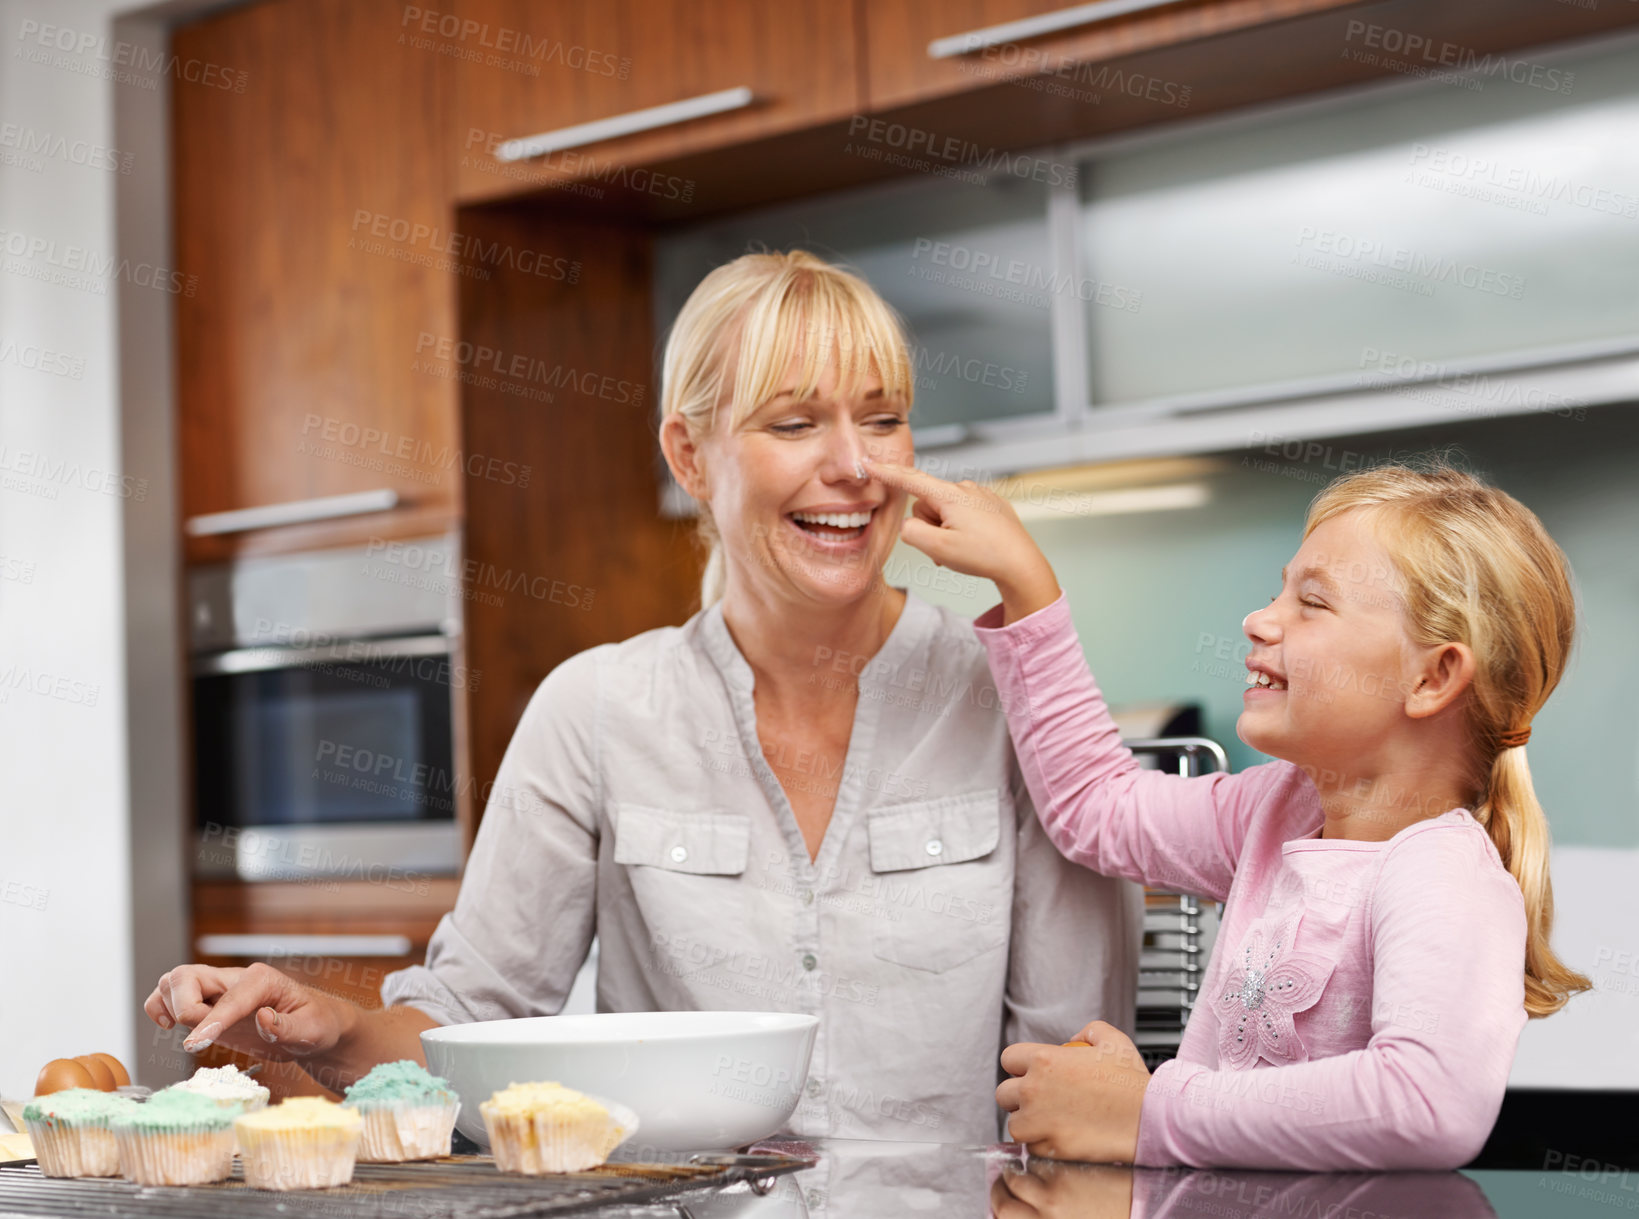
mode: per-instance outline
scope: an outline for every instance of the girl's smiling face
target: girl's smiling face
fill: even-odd
[[[1398,573],[1365,512],[1353,509],[1323,522],[1312,531],[1282,574],[1281,589],[1268,606],[1249,614],[1242,625],[1252,646],[1247,662],[1249,683],[1236,731],[1249,746],[1303,767],[1320,783],[1320,775],[1354,776],[1384,773],[1394,743],[1410,723],[1406,699],[1417,689],[1424,652],[1407,637]]]
[[[910,465],[914,455],[905,403],[886,397],[878,375],[863,376],[853,397],[843,392],[835,366],[822,375],[813,394],[799,403],[789,389],[773,396],[731,432],[723,421],[699,445],[705,481],[703,488],[728,561],[728,581],[761,598],[845,603],[874,588],[898,536],[906,495],[860,473],[861,456]],[[795,384],[796,361],[786,384]]]

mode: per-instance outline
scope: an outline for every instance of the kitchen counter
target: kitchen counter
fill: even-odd
[[[1032,1160],[1018,1144],[978,1146],[874,1141],[774,1139],[752,1149],[813,1161],[812,1167],[755,1181],[760,1193],[747,1184],[668,1194],[659,1176],[696,1167],[601,1177],[602,1184],[558,1178],[550,1183],[508,1174],[500,1179],[486,1160],[466,1156],[414,1168],[416,1179],[387,1179],[394,1166],[362,1166],[351,1187],[275,1195],[246,1188],[242,1180],[191,1189],[146,1189],[115,1181],[44,1181],[33,1168],[0,1168],[0,1215],[135,1217],[239,1213],[327,1219],[488,1219],[492,1216],[571,1213],[667,1219],[893,1219],[919,1215],[1008,1219],[1271,1219],[1277,1215],[1309,1219],[1524,1219],[1547,1215],[1574,1219],[1639,1211],[1639,1172],[1558,1155],[1542,1170],[1471,1170],[1462,1172],[1325,1174],[1149,1169]],[[596,1190],[616,1187],[617,1181],[640,1188],[643,1201],[598,1204]],[[686,1163],[688,1156],[651,1153],[632,1157]]]
[[[971,1149],[957,1145],[822,1140],[804,1144],[772,1142],[767,1147],[792,1152],[807,1146],[819,1159],[813,1168],[780,1179],[766,1197],[754,1197],[744,1188],[686,1203],[694,1219],[722,1216],[750,1219],[936,1215],[980,1219],[994,1212],[1001,1219],[1068,1217],[1079,1219],[1247,1219],[1288,1216],[1318,1219],[1534,1219],[1639,1213],[1639,1172],[1562,1158],[1543,1170],[1472,1170],[1459,1172],[1317,1174],[1203,1170],[1169,1170],[1071,1164],[1029,1159],[1016,1144]]]

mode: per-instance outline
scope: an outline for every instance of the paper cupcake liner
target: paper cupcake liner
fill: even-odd
[[[459,1108],[458,1100],[440,1104],[392,1106],[362,1110],[362,1132],[358,1158],[362,1162],[399,1162],[440,1157],[449,1154],[452,1134]]]
[[[326,1128],[262,1130],[247,1126],[238,1130],[245,1181],[252,1188],[275,1190],[322,1188],[347,1184],[352,1178],[360,1136],[359,1128]]]
[[[43,1122],[25,1120],[42,1174],[53,1177],[117,1177],[121,1173],[118,1149],[112,1134],[105,1126],[93,1125],[70,1127],[59,1121]]]
[[[537,1175],[583,1171],[605,1163],[613,1149],[637,1128],[637,1116],[627,1107],[598,1100],[609,1111],[608,1118],[560,1117],[548,1111],[518,1116],[495,1115],[489,1102],[480,1105],[497,1168],[503,1171]]]
[[[231,1130],[225,1128],[169,1132],[122,1128],[115,1131],[121,1174],[134,1182],[144,1185],[179,1185],[204,1184],[226,1179],[232,1175],[233,1159]]]

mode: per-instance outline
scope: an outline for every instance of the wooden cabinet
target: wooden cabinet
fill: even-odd
[[[404,41],[427,59],[446,58],[454,75],[458,197],[465,201],[502,197],[565,178],[584,178],[611,194],[688,191],[687,182],[653,181],[634,170],[652,160],[733,144],[845,117],[860,108],[855,0],[806,0],[799,4],[775,4],[762,0],[582,0],[544,5],[535,0],[448,0],[442,11],[404,8]],[[512,163],[499,161],[494,152],[503,142],[740,87],[750,88],[756,100],[742,108]]]
[[[1134,91],[1156,105],[1182,111],[1189,106],[1191,93],[1207,82],[1147,72],[1136,82],[1132,72],[1088,70],[1079,67],[1349,4],[1357,0],[1195,0],[1074,25],[1034,36],[1002,36],[999,42],[962,54],[930,55],[931,43],[1025,19],[1045,17],[1073,7],[1060,0],[873,0],[864,6],[867,55],[866,103],[871,110],[882,110],[973,90],[995,82],[1041,78],[1042,92],[1067,106],[1097,106],[1106,96],[1131,97]],[[1244,61],[1223,64],[1225,73],[1245,74]]]
[[[447,60],[398,46],[403,4],[395,0],[265,0],[178,29],[173,46],[180,61],[227,65],[243,90],[178,79],[174,87],[175,227],[178,265],[189,287],[178,297],[178,406],[184,517],[383,489],[396,491],[403,507],[357,521],[188,540],[188,557],[197,560],[249,549],[303,547],[364,536],[436,532],[458,520],[463,456],[459,451],[454,349],[456,284],[466,253],[451,225],[449,163],[440,139],[447,130]]]

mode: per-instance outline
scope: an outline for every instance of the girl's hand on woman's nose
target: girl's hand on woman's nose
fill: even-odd
[[[1000,1063],[1013,1077],[997,1088],[997,1103],[1010,1113],[1009,1132],[1012,1139],[1026,1144],[1031,1154],[1056,1159],[1103,1163],[1132,1163],[1135,1159],[1142,1103],[1151,1076],[1132,1040],[1106,1022],[1094,1021],[1065,1046],[1020,1043],[1005,1048]]]
[[[891,487],[903,489],[915,497],[912,513],[903,523],[901,537],[938,563],[955,571],[993,580],[1002,596],[1005,622],[1013,622],[1053,603],[1061,593],[1051,566],[1006,499],[968,479],[955,484],[906,466],[865,459],[865,472]]]

